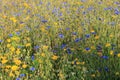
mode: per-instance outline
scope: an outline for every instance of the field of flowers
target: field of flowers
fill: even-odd
[[[0,80],[120,80],[120,0],[0,0]]]

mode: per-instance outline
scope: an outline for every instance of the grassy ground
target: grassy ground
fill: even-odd
[[[120,0],[102,0],[104,1],[98,0],[0,0],[0,80],[119,80],[120,78]]]

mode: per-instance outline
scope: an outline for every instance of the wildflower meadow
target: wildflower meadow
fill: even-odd
[[[0,80],[120,80],[120,0],[0,0]]]

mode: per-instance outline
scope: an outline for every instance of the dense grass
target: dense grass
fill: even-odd
[[[0,80],[119,80],[120,78],[120,4],[119,0],[102,0],[104,1],[98,0],[0,0]]]

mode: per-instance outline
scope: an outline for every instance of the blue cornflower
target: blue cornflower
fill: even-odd
[[[109,71],[108,67],[103,68],[106,69],[104,70],[108,72]]]
[[[110,57],[106,56],[102,56],[103,59],[108,59]]]
[[[61,46],[62,50],[66,45],[67,44],[62,44]]]
[[[35,59],[34,56],[35,55],[31,56],[31,59],[34,60]]]
[[[67,53],[70,54],[71,54],[71,50],[68,48],[67,49]]]
[[[43,23],[46,23],[48,21],[46,20],[42,20]]]
[[[85,37],[88,38],[90,37],[90,34],[86,34]]]
[[[51,27],[52,26],[47,26],[47,29],[50,29]]]
[[[33,71],[36,69],[33,67],[31,67],[30,70]]]
[[[20,78],[16,78],[16,80],[20,80]]]
[[[119,9],[115,8],[114,11],[115,14],[118,15],[120,14],[120,13]]]
[[[91,49],[88,47],[84,49],[87,51],[89,51]]]
[[[12,35],[14,34],[9,34],[10,37],[14,36]]]
[[[66,28],[66,30],[70,30],[70,28]]]
[[[79,42],[81,39],[80,38],[76,38],[75,41],[75,42]]]
[[[20,32],[16,32],[17,35],[20,35]]]
[[[1,40],[0,40],[1,43],[3,41]]]
[[[35,48],[33,49],[39,49],[39,46],[37,45],[33,47]]]
[[[20,77],[24,77],[26,75],[24,74],[20,74]]]
[[[64,35],[63,34],[59,34],[60,39],[61,38],[64,38]]]
[[[96,48],[98,50],[102,50],[102,48],[99,44]]]
[[[76,32],[72,32],[73,36],[74,35],[78,34]]]

